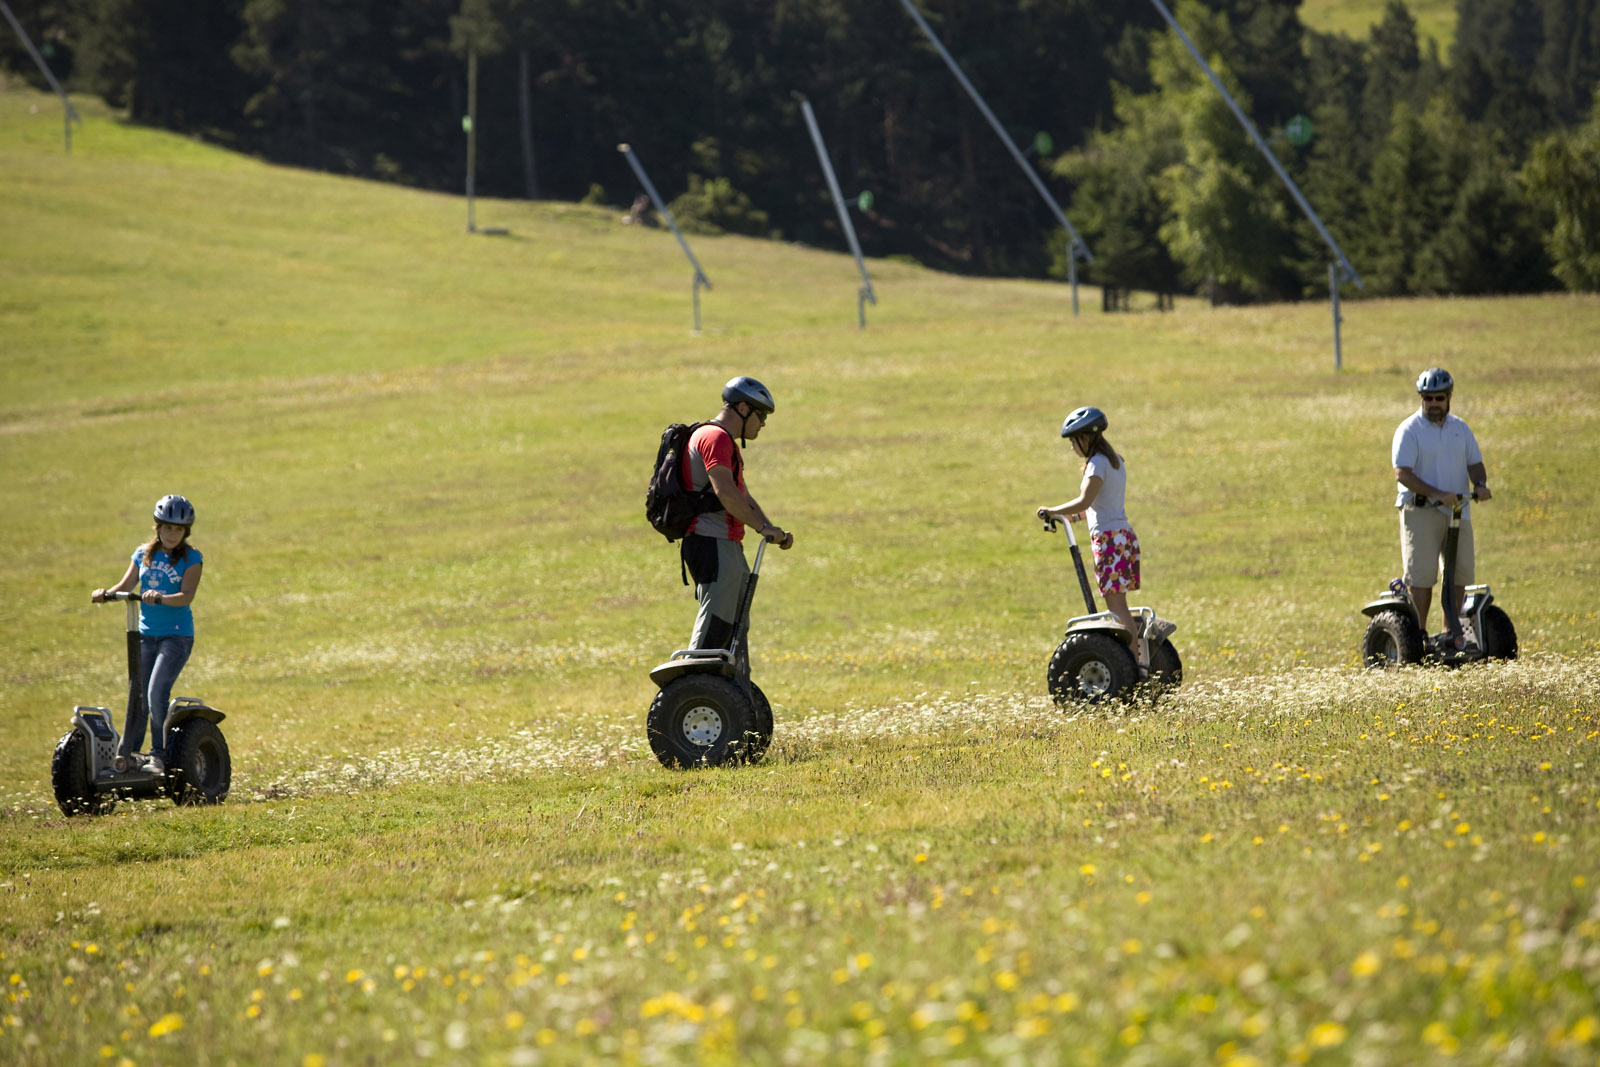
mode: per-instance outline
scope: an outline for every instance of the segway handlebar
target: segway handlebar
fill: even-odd
[[[1467,503],[1480,501],[1477,495],[1478,486],[1474,486],[1472,491],[1467,494],[1457,494],[1457,502],[1452,505],[1446,505],[1444,501],[1432,498],[1420,493],[1414,494],[1413,505],[1417,507],[1435,506],[1442,507],[1450,507],[1453,513],[1458,514]]]
[[[142,593],[138,592],[106,592],[103,596],[102,603],[114,601],[136,601],[141,599]]]

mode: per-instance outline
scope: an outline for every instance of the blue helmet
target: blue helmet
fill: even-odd
[[[1108,426],[1108,421],[1104,413],[1095,406],[1083,406],[1071,412],[1062,425],[1061,436],[1068,437],[1093,432],[1104,432]]]
[[[153,513],[156,522],[187,527],[192,526],[195,520],[195,510],[191,503],[183,496],[169,494],[161,498],[155,506]]]
[[[753,378],[741,375],[730,380],[724,387],[721,394],[724,404],[731,407],[741,402],[748,403],[753,408],[765,414],[770,414],[775,411],[775,402],[769,390],[760,382]]]
[[[1453,391],[1454,383],[1450,374],[1442,368],[1435,367],[1426,370],[1420,374],[1415,385],[1417,394],[1430,393],[1449,393]]]

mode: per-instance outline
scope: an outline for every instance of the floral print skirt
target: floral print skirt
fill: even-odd
[[[1091,532],[1091,546],[1097,581],[1102,595],[1114,593],[1126,593],[1140,589],[1140,552],[1138,538],[1132,529]]]

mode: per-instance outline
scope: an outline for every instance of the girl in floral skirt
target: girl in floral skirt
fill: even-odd
[[[1040,517],[1074,521],[1087,514],[1096,580],[1108,610],[1132,633],[1139,634],[1138,625],[1130,611],[1126,594],[1140,589],[1140,551],[1138,538],[1125,514],[1126,464],[1103,435],[1109,423],[1101,409],[1088,406],[1075,409],[1062,425],[1061,436],[1069,438],[1075,451],[1085,460],[1079,496],[1061,505],[1036,509]],[[1176,627],[1158,618],[1151,622],[1148,644],[1153,648]],[[1132,644],[1141,669],[1148,669],[1139,641]]]

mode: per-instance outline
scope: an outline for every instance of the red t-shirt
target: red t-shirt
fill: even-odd
[[[742,463],[732,435],[718,425],[708,424],[694,430],[683,460],[682,474],[685,485],[692,491],[700,491],[710,487],[709,468],[721,466],[733,472],[736,484],[742,492],[745,488]],[[693,522],[687,532],[742,543],[744,524],[724,511],[701,514]]]

